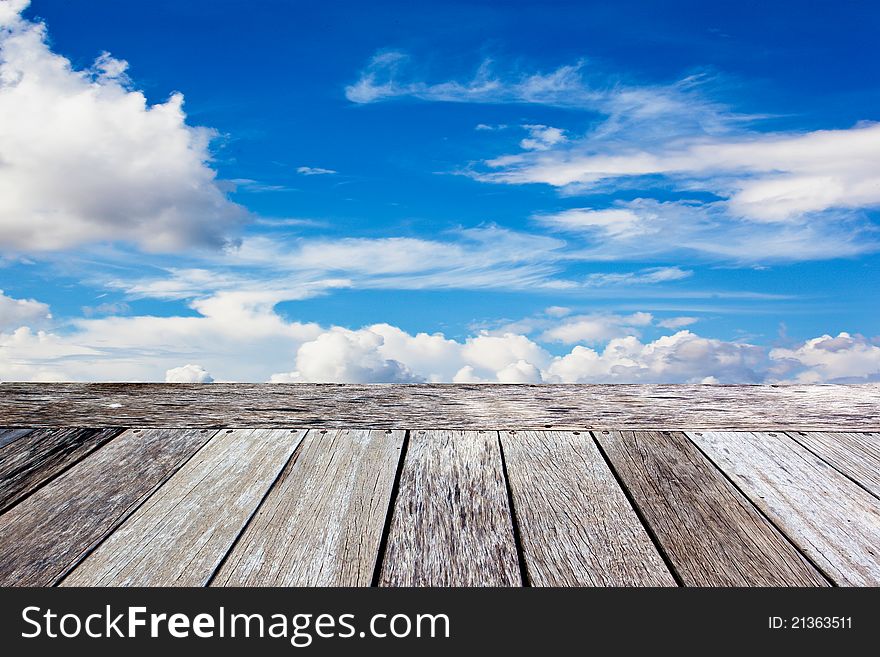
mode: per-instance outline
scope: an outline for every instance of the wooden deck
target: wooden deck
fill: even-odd
[[[880,387],[630,386],[243,386],[237,399],[234,386],[29,385],[1,384],[0,393],[0,453],[0,584],[18,586],[370,586],[880,586]]]

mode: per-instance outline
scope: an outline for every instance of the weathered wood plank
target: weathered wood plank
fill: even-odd
[[[0,585],[43,586],[53,584],[86,553],[115,529],[123,519],[171,475],[183,462],[194,454],[216,431],[205,429],[135,429],[126,431],[100,448],[8,511],[0,517]]]
[[[39,426],[148,426],[217,427],[224,426],[434,429],[536,429],[551,428],[714,429],[880,431],[880,384],[763,386],[743,385],[525,385],[436,384],[410,385],[254,384],[45,384],[1,383],[0,388],[0,416],[6,425]]]
[[[196,586],[205,585],[305,435],[306,430],[266,429],[222,430],[134,513],[103,543],[74,569],[62,582],[62,586]]]
[[[497,433],[492,431],[418,431],[411,432],[380,576],[380,586],[519,586],[521,579]]]
[[[785,534],[806,555],[834,582],[841,585],[880,585],[880,501],[783,433],[723,432],[689,432],[688,435]]]
[[[60,429],[38,429],[27,433],[0,448],[0,514],[38,488],[60,472],[78,461],[120,433],[122,429],[64,428]]]
[[[0,448],[3,447],[35,430],[34,428],[2,428],[0,431]]]
[[[789,432],[792,438],[870,491],[876,496],[880,497],[880,433]]]
[[[685,585],[692,586],[827,586],[828,582],[792,545],[680,432],[609,431],[595,433],[596,437]]]
[[[521,538],[529,582],[537,586],[675,586],[676,582],[616,480],[588,432],[524,431],[501,432],[505,463]]]
[[[373,576],[405,432],[372,430],[311,430],[215,577],[211,586],[369,586]]]

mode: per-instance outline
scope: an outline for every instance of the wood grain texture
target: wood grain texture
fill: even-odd
[[[381,586],[520,586],[521,579],[497,433],[492,431],[436,431],[418,430],[411,433],[400,481],[380,577]]]
[[[842,432],[838,433],[818,432],[790,432],[791,437],[841,472],[852,478],[876,496],[880,498],[880,433],[864,433]]]
[[[698,429],[702,428],[764,430],[768,428],[826,431],[880,431],[880,384],[848,385],[525,385],[435,384],[413,385],[259,384],[46,384],[2,383],[0,387],[0,418],[6,425],[37,426],[293,427],[427,429],[527,429],[564,428]]]
[[[0,448],[0,514],[31,493],[53,477],[119,434],[121,429],[64,428],[60,429],[38,429],[24,434]]]
[[[8,511],[0,517],[0,585],[45,586],[55,582],[92,548],[108,535],[145,499],[210,438],[214,431],[205,429],[133,429],[122,433]]]
[[[610,431],[595,433],[596,437],[685,585],[690,586],[827,586],[828,582],[794,547],[699,451],[683,434],[676,432],[650,432]]]
[[[201,586],[206,584],[306,433],[302,430],[270,429],[222,430],[134,513],[103,543],[74,569],[62,582],[62,586]]]
[[[589,433],[510,431],[501,433],[502,446],[530,584],[537,586],[676,586],[676,582],[592,439]]]
[[[839,585],[880,586],[880,501],[785,434],[776,432],[761,433],[747,432],[689,432],[687,436],[717,464],[736,484],[786,535],[809,558],[833,581]]]
[[[0,448],[3,447],[35,430],[34,428],[0,428]]]
[[[213,580],[211,586],[369,586],[373,576],[405,432],[372,430],[311,430]]]

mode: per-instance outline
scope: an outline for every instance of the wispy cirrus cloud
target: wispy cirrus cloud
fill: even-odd
[[[693,271],[675,266],[669,267],[652,267],[633,272],[596,273],[588,275],[586,285],[597,287],[627,285],[645,285],[656,284],[686,279],[693,275]]]
[[[369,62],[357,82],[346,88],[349,99],[362,104],[409,98],[433,102],[548,105],[596,114],[589,129],[581,134],[537,124],[523,126],[531,133],[518,144],[523,151],[493,156],[468,166],[464,173],[481,182],[512,185],[539,184],[556,188],[562,195],[590,197],[625,192],[629,200],[612,200],[540,216],[541,221],[552,228],[590,236],[591,251],[597,258],[632,259],[649,255],[685,253],[702,258],[737,262],[810,260],[852,256],[880,249],[876,223],[869,214],[880,207],[880,123],[865,122],[846,129],[774,132],[761,130],[760,115],[737,113],[727,104],[713,100],[713,76],[702,72],[667,84],[634,83],[604,72],[586,60],[547,72],[521,72],[485,59],[471,79],[425,82],[417,77],[417,66],[405,52],[380,52]]]
[[[307,176],[324,175],[332,175],[337,173],[337,171],[332,169],[319,167],[303,166],[299,166],[296,170],[299,174]]]
[[[606,120],[596,129],[602,134],[618,133],[636,123],[653,126],[652,133],[657,136],[691,132],[697,129],[711,134],[722,133],[757,117],[735,113],[724,104],[711,100],[703,90],[713,84],[712,72],[702,71],[667,84],[633,84],[587,60],[561,66],[549,71],[529,71],[503,66],[491,59],[483,60],[469,79],[428,82],[418,77],[418,67],[407,52],[390,50],[376,53],[367,64],[356,81],[344,88],[347,99],[360,105],[408,98],[434,102],[542,105],[586,111],[604,115]]]
[[[661,201],[651,198],[639,198],[629,201],[617,201],[604,208],[575,208],[551,214],[534,216],[536,221],[560,233],[581,236],[586,247],[579,257],[601,261],[633,260],[677,256],[705,261],[720,261],[745,264],[754,263],[805,261],[854,256],[875,251],[879,246],[877,228],[863,214],[832,210],[812,215],[799,221],[775,222],[755,222],[732,216],[724,203],[693,200]]]

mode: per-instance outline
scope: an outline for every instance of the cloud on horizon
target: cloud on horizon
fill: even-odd
[[[493,331],[480,331],[458,341],[438,333],[410,333],[389,324],[375,324],[354,330],[286,320],[276,313],[273,301],[240,294],[221,295],[192,304],[197,316],[156,317],[152,316],[110,317],[75,320],[66,330],[38,330],[26,325],[0,332],[0,381],[159,381],[180,382],[245,381],[367,383],[409,382],[564,383],[680,383],[863,382],[880,381],[880,346],[862,336],[842,332],[836,337],[826,335],[787,347],[767,348],[749,343],[707,338],[680,327],[693,323],[689,317],[657,318],[643,311],[626,315],[572,315],[550,308],[540,320]],[[641,341],[639,332],[650,327],[674,330],[651,341]],[[554,356],[544,344],[557,341],[574,346],[566,353]],[[290,362],[290,371],[278,371],[279,363]]]

